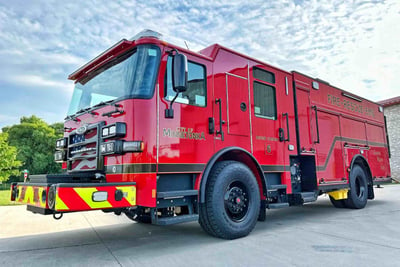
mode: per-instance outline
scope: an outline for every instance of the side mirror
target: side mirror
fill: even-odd
[[[165,117],[168,118],[173,118],[174,116],[174,112],[172,108],[172,106],[177,97],[178,97],[179,93],[185,92],[187,90],[188,76],[188,67],[187,58],[185,55],[181,54],[176,51],[176,53],[173,57],[172,66],[172,79],[173,89],[176,94],[172,101],[171,100],[170,106],[169,108],[165,110]]]
[[[188,68],[187,57],[184,55],[178,53],[174,55],[172,63],[172,74],[173,90],[177,93],[185,92],[187,90],[188,72]]]

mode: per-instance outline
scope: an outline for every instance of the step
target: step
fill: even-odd
[[[190,215],[183,215],[171,217],[157,218],[157,222],[154,224],[161,225],[169,225],[181,223],[196,221],[198,220],[199,216],[198,214],[192,214]]]
[[[317,200],[317,196],[316,196],[315,192],[302,192],[300,193],[302,200],[303,198],[303,202],[306,203],[313,202]]]
[[[289,203],[270,203],[272,204],[268,204],[268,208],[271,209],[278,209],[282,208],[289,207]]]
[[[283,184],[277,184],[275,185],[269,185],[267,186],[268,190],[269,191],[273,191],[282,189],[286,189],[287,187],[287,185]]]
[[[161,198],[165,199],[172,198],[178,198],[188,196],[197,196],[198,194],[198,190],[180,190],[178,191],[171,191],[161,192],[157,192],[157,198]]]

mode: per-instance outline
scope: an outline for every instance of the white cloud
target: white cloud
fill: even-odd
[[[49,88],[59,90],[71,91],[73,86],[70,83],[44,79],[43,77],[35,75],[21,75],[17,76],[12,76],[5,80],[20,85],[27,85],[36,88],[35,90],[39,90]]]

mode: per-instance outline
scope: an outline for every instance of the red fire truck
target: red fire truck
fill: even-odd
[[[55,161],[62,162],[65,174],[31,175],[29,182],[12,184],[11,199],[27,204],[27,209],[35,213],[50,214],[57,218],[68,212],[98,210],[126,215],[136,222],[165,225],[198,220],[202,228],[211,235],[227,239],[243,237],[250,233],[258,220],[266,220],[266,210],[304,204],[316,201],[318,196],[327,193],[336,208],[364,209],[368,199],[374,199],[373,185],[391,181],[387,137],[382,106],[337,88],[324,81],[296,72],[285,71],[217,44],[208,47],[197,53],[163,41],[157,33],[147,30],[129,40],[124,39],[70,75],[69,79],[75,81],[75,87],[65,123],[65,136],[56,143]]]

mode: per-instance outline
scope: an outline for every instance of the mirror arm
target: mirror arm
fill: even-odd
[[[179,94],[179,92],[177,92],[175,96],[170,103],[170,107],[165,110],[165,118],[173,118],[174,116],[174,109],[173,111],[172,106]]]

